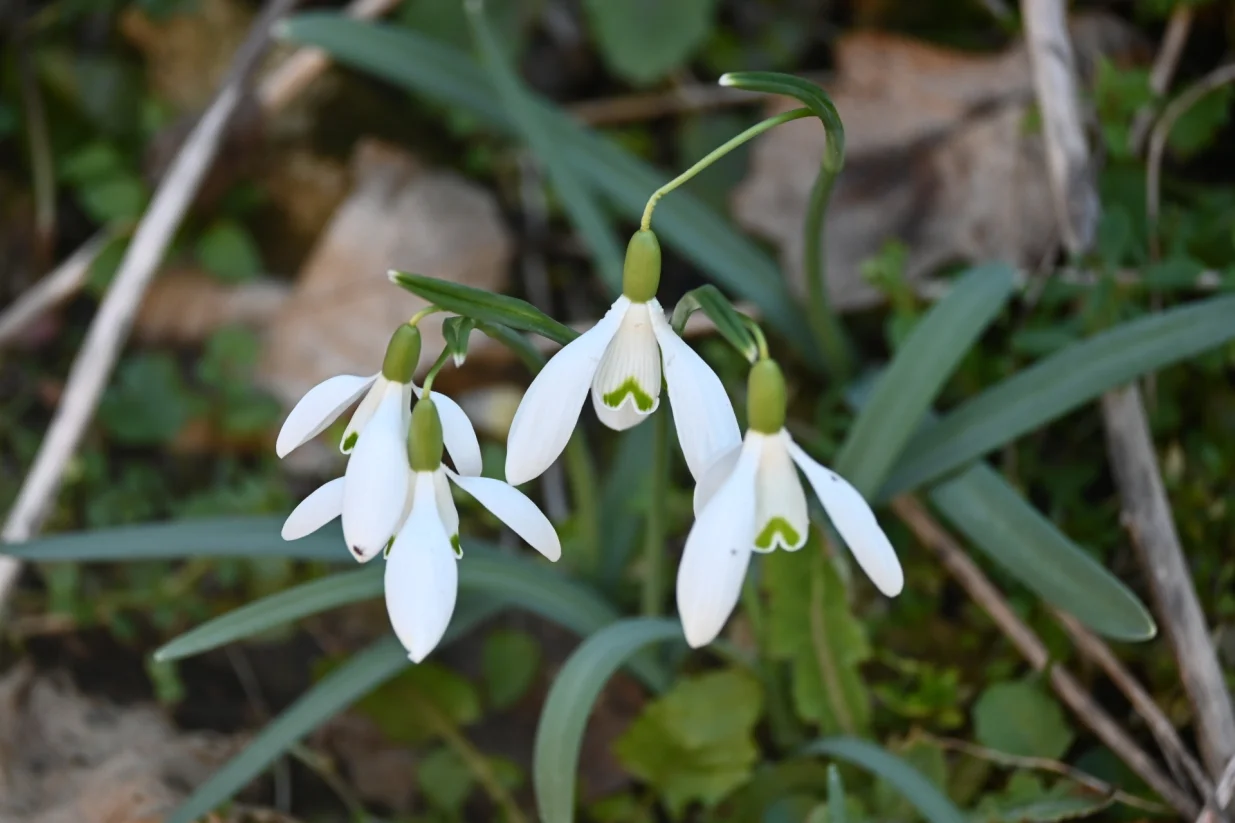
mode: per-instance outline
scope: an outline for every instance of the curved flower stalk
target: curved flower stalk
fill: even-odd
[[[719,634],[738,600],[752,552],[795,551],[805,544],[809,530],[807,502],[797,471],[801,470],[835,527],[866,574],[883,594],[895,597],[903,588],[903,571],[889,541],[860,493],[833,471],[816,462],[799,447],[784,428],[785,394],[783,377],[775,361],[763,359],[754,366],[749,375],[748,406],[749,428],[742,444],[719,458],[707,471],[695,490],[696,522],[689,533],[677,576],[677,603],[686,638],[693,648],[708,644]]]
[[[560,539],[549,520],[531,500],[506,482],[454,472],[441,463],[444,431],[437,404],[442,396],[433,392],[422,397],[411,414],[406,447],[402,447],[405,497],[395,510],[399,520],[386,543],[385,594],[392,627],[414,662],[421,662],[438,644],[449,623],[455,604],[458,580],[457,562],[463,555],[459,534],[459,517],[450,492],[450,482],[467,493],[540,553],[555,562],[561,555]],[[317,489],[292,512],[283,526],[283,539],[296,539],[309,534],[345,512],[343,490],[347,478],[337,478]],[[381,551],[353,552],[359,562],[368,562]]]
[[[341,375],[329,378],[308,391],[288,415],[277,437],[276,452],[281,458],[325,429],[357,400],[361,400],[344,433],[339,448],[350,455],[344,477],[323,486],[300,505],[312,504],[308,511],[329,511],[337,499],[341,507],[345,540],[355,556],[370,556],[380,550],[395,532],[408,490],[405,445],[409,428],[411,398],[422,394],[412,380],[421,352],[421,335],[413,324],[403,324],[392,334],[380,372],[369,376]],[[459,473],[470,476],[481,474],[481,456],[477,436],[464,411],[453,401],[438,394],[446,446]]]
[[[659,407],[662,380],[666,384],[682,451],[693,476],[698,479],[705,468],[741,441],[739,429],[724,388],[716,374],[673,330],[655,296],[659,284],[660,250],[655,234],[646,228],[636,233],[629,244],[624,270],[623,293],[596,325],[560,350],[536,376],[520,403],[510,429],[505,471],[508,482],[519,485],[541,475],[565,449],[589,391],[599,420],[613,430],[625,430],[639,424]]]

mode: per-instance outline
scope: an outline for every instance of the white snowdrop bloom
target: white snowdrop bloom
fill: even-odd
[[[624,430],[637,425],[658,408],[663,375],[673,409],[675,424],[686,462],[696,480],[708,465],[741,441],[737,421],[720,380],[700,356],[675,334],[654,294],[659,281],[660,251],[651,231],[639,231],[632,239],[626,258],[623,293],[595,326],[578,337],[553,356],[531,383],[516,412],[510,428],[505,473],[510,484],[522,484],[542,474],[563,451],[573,431],[589,389],[598,418],[611,429]]]
[[[276,453],[281,457],[323,431],[346,409],[364,395],[341,439],[341,451],[350,455],[344,479],[329,494],[341,498],[345,540],[354,554],[370,557],[382,548],[397,528],[408,492],[406,445],[412,395],[419,397],[422,391],[411,382],[420,356],[420,333],[413,325],[402,324],[390,339],[381,372],[367,377],[344,375],[329,378],[308,391],[289,414],[277,438]],[[471,423],[456,402],[438,394],[445,444],[458,471],[464,475],[479,475],[482,467],[479,443]]]
[[[749,428],[742,444],[716,460],[696,487],[695,501],[696,521],[688,536],[678,572],[676,591],[678,608],[687,640],[693,648],[705,645],[717,637],[738,601],[752,552],[770,552],[779,547],[793,552],[805,544],[809,531],[807,500],[797,472],[801,471],[857,562],[883,594],[894,597],[903,589],[904,577],[897,556],[868,504],[848,482],[804,453],[784,428],[784,388],[779,366],[766,359],[751,369]]]

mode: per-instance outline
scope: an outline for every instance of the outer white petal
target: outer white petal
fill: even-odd
[[[452,460],[457,471],[465,475],[480,476],[482,469],[482,460],[480,447],[474,427],[466,414],[456,401],[439,392],[433,392],[433,401],[438,411],[442,429],[444,445]],[[413,385],[412,389],[418,399],[422,396],[422,389]]]
[[[713,461],[711,465],[704,470],[695,487],[693,497],[693,507],[696,518],[702,513],[708,502],[726,481],[736,466],[742,451],[742,442],[739,443]]]
[[[592,382],[593,405],[602,423],[619,431],[633,427],[658,408],[662,381],[660,351],[649,315],[654,312],[663,318],[663,313],[656,300],[645,303],[631,303],[617,331],[605,351]],[[617,406],[612,404],[604,398],[615,394]]]
[[[337,478],[322,485],[303,500],[287,518],[282,528],[281,535],[284,540],[295,540],[314,532],[341,514],[343,504],[344,478]]]
[[[385,396],[387,389],[391,384],[386,378],[379,373],[368,391],[352,415],[341,437],[339,447],[342,454],[350,454],[355,447],[359,434],[373,417],[381,400]]]
[[[560,540],[550,521],[528,497],[511,485],[491,478],[462,476],[446,469],[447,474],[452,481],[496,516],[531,546],[552,561],[557,561],[561,554]]]
[[[385,576],[385,592],[387,608],[393,629],[414,663],[419,663],[435,648],[448,626],[456,601],[458,576],[457,561],[436,507],[434,473],[420,472],[415,474],[415,495],[411,514],[396,538],[386,563]]]
[[[699,355],[677,336],[658,307],[651,314],[652,325],[662,353],[668,393],[678,437],[686,463],[696,481],[721,456],[743,442],[731,403],[719,378]]]
[[[767,437],[756,476],[756,491],[755,552],[770,552],[779,547],[794,552],[806,544],[809,530],[809,516],[803,487],[788,451],[789,435],[783,430],[777,434]],[[773,526],[775,519],[782,521]],[[763,533],[771,528],[770,534]]]
[[[688,643],[696,648],[711,642],[720,632],[738,600],[752,551],[755,510],[754,482],[764,438],[757,433],[748,433],[737,466],[703,511],[688,535],[678,572],[676,589],[678,609]]]
[[[874,513],[858,491],[833,471],[819,464],[797,446],[785,432],[789,453],[806,476],[836,529],[847,544],[858,563],[881,592],[890,597],[899,594],[903,587],[904,580],[903,571],[891,544],[879,525]]]
[[[438,471],[433,473],[435,490],[435,500],[442,523],[457,557],[462,557],[461,545],[459,539],[459,517],[453,499],[444,466]]]
[[[290,412],[279,432],[276,443],[276,453],[281,458],[300,445],[311,439],[328,427],[344,410],[358,399],[376,379],[377,375],[366,377],[351,375],[339,375],[328,379],[316,385],[305,394]]]
[[[544,472],[561,453],[570,437],[598,365],[630,304],[627,298],[620,296],[603,318],[591,329],[567,345],[549,360],[528,388],[514,416],[508,438],[505,471],[507,481],[516,485],[529,481]]]
[[[410,473],[407,456],[405,415],[403,411],[404,393],[401,384],[389,383],[376,411],[361,433],[346,468],[342,520],[344,537],[353,554],[360,558],[367,559],[382,550],[395,532],[405,507]]]

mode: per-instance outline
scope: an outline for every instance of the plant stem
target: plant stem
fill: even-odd
[[[655,428],[650,464],[651,472],[650,495],[646,519],[645,548],[645,563],[642,594],[642,613],[647,616],[658,616],[664,603],[666,532],[665,499],[668,491],[669,473],[668,415],[662,410],[661,414],[655,415],[650,424]]]
[[[581,428],[576,428],[565,449],[566,469],[574,503],[579,532],[585,551],[580,567],[586,577],[593,577],[599,568],[601,552],[599,492],[595,466],[590,454]]]
[[[442,369],[450,355],[449,347],[444,347],[442,351],[426,375],[422,387],[422,396],[429,396],[435,379],[440,370]]]
[[[824,167],[820,171],[811,192],[804,224],[804,271],[808,292],[810,322],[825,363],[833,378],[843,382],[850,376],[851,354],[844,334],[831,307],[828,295],[823,244],[824,220],[837,172]]]
[[[655,191],[649,199],[641,220],[641,229],[646,231],[650,229],[653,210],[660,199],[694,177],[700,172],[737,147],[759,135],[781,124],[813,115],[808,108],[798,108],[773,117],[754,125],[715,149],[684,172]]]

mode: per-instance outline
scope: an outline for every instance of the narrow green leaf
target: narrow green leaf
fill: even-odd
[[[353,20],[337,14],[307,13],[292,18],[280,28],[284,37],[324,49],[340,62],[371,73],[445,105],[466,109],[486,122],[508,132],[513,131],[502,106],[484,78],[481,69],[464,54],[413,31]],[[677,191],[657,207],[658,236],[734,295],[757,304],[766,323],[777,331],[802,355],[818,363],[804,311],[785,286],[778,264],[733,226],[687,192]],[[670,179],[606,138],[576,123],[546,100],[534,98],[542,123],[562,155],[568,159],[578,176],[599,192],[629,219],[639,220],[648,196]]]
[[[542,823],[570,823],[574,820],[575,790],[583,732],[597,697],[614,672],[627,660],[649,644],[682,639],[681,627],[676,621],[650,618],[625,619],[597,632],[581,644],[569,658],[556,677],[544,704],[537,731],[534,750],[533,781]]]
[[[816,84],[796,76],[777,72],[728,72],[720,78],[719,83],[724,86],[755,92],[791,97],[801,102],[820,119],[828,135],[828,141],[823,162],[825,168],[834,174],[840,170],[843,164],[845,148],[844,126],[833,102],[824,90]]]
[[[935,785],[902,759],[875,745],[860,739],[843,737],[823,738],[808,745],[800,752],[804,755],[822,755],[842,760],[872,772],[897,788],[923,816],[933,823],[967,823],[967,818]]]
[[[509,116],[540,161],[545,166],[573,224],[583,237],[591,250],[602,277],[614,295],[621,292],[623,272],[623,254],[614,239],[609,221],[588,189],[576,177],[575,170],[562,154],[552,135],[541,121],[539,112],[489,28],[482,0],[467,0],[465,4],[474,39],[486,65],[491,81]]]
[[[713,322],[718,332],[749,361],[753,362],[758,357],[758,349],[754,338],[742,316],[716,287],[710,284],[689,291],[679,300],[674,309],[671,322],[674,329],[681,334],[690,315],[696,310],[702,310]]]
[[[204,623],[172,640],[155,651],[154,658],[160,661],[170,661],[198,654],[238,640],[260,634],[274,628],[317,613],[381,595],[383,591],[383,568],[375,564],[369,567],[312,581],[255,601]]]
[[[308,733],[410,665],[406,651],[392,634],[373,643],[312,687],[286,710],[264,727],[242,752],[235,756],[190,795],[167,819],[167,823],[191,823],[230,799]],[[488,604],[460,601],[455,618],[442,641],[444,645],[464,635],[493,612]]]
[[[828,823],[847,823],[848,816],[846,808],[846,797],[843,782],[839,771],[833,763],[828,765],[828,795],[827,799]]]
[[[516,329],[533,332],[563,345],[578,337],[578,333],[545,314],[524,300],[456,283],[406,272],[392,271],[390,277],[392,281],[429,302],[456,314]]]
[[[1017,492],[1000,474],[981,462],[958,475],[931,488],[927,495],[934,506],[979,549],[1047,602],[1072,615],[1098,633],[1119,641],[1145,641],[1156,635],[1156,624],[1145,606],[1128,587],[1072,541]]]
[[[534,374],[538,373],[546,361],[545,356],[522,334],[504,325],[477,321],[477,328],[489,337],[505,346],[521,360],[526,368]]]
[[[1004,263],[975,267],[957,281],[944,297],[921,319],[884,372],[862,408],[836,458],[834,468],[865,496],[872,497],[879,489],[908,441],[913,436],[946,381],[991,322],[999,315],[1014,291],[1014,271]]]
[[[344,563],[355,562],[345,549],[339,524],[335,523],[299,540],[285,541],[279,534],[285,517],[246,517],[194,519],[66,533],[42,537],[23,543],[0,546],[0,553],[36,562],[156,560],[203,556],[252,558],[257,557],[274,557]]]
[[[884,499],[930,482],[1071,411],[1134,378],[1191,357],[1235,339],[1235,294],[1212,298],[1133,320],[1067,347],[965,402],[910,441],[879,496]]]

